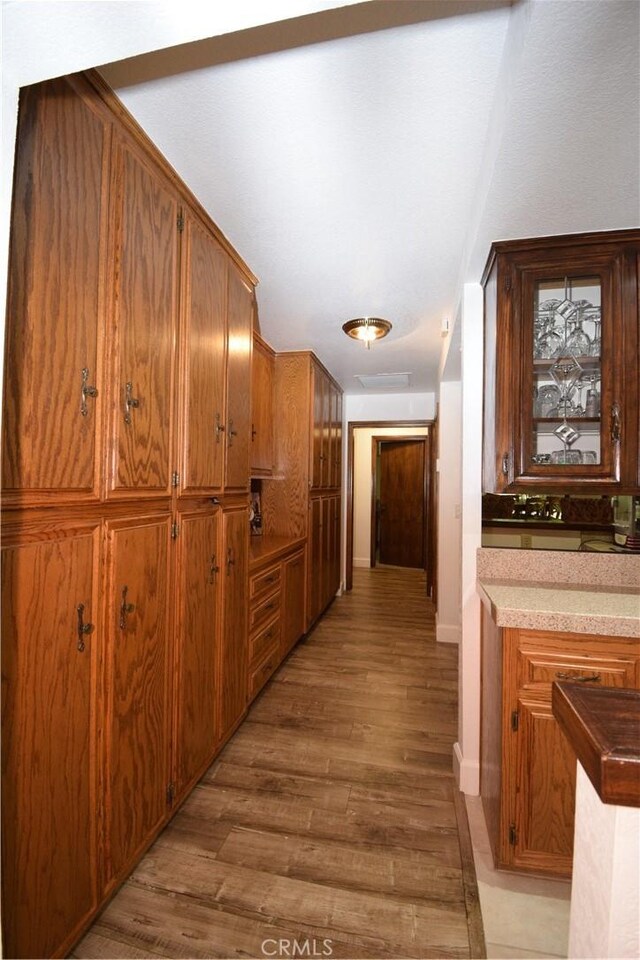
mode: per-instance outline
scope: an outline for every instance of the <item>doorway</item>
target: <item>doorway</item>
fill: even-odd
[[[371,568],[377,564],[426,569],[427,554],[426,543],[427,485],[428,481],[427,466],[427,436],[407,437],[385,437],[373,436],[372,441],[372,471]]]

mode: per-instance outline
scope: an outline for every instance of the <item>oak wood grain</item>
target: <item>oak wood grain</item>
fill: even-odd
[[[249,485],[249,467],[251,419],[251,366],[252,342],[253,290],[230,260],[228,266],[228,291],[227,314],[228,329],[226,405],[227,409],[225,483],[225,489],[246,490]]]
[[[273,350],[258,336],[254,332],[252,361],[251,472],[253,476],[269,476],[273,474],[274,454],[274,406],[273,402],[275,355]]]
[[[247,608],[248,586],[248,508],[244,508],[223,511],[223,551],[221,567],[222,593],[222,627],[218,666],[218,718],[220,734],[224,736],[243,714],[247,703],[248,635]]]

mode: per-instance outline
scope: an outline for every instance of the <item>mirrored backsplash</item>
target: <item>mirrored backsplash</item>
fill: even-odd
[[[612,497],[574,496],[538,493],[534,495],[504,495],[484,494],[482,505],[482,546],[531,549],[631,553],[640,551],[640,497],[624,496]]]

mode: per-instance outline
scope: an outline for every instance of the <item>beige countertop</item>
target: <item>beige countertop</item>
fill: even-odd
[[[498,626],[615,636],[640,637],[640,590],[628,587],[578,585],[537,582],[529,583],[511,580],[480,580],[477,587],[481,598],[490,609],[492,617]]]

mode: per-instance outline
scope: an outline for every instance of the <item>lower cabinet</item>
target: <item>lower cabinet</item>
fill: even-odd
[[[508,869],[558,877],[570,877],[572,867],[576,757],[562,733],[551,711],[551,688],[554,680],[573,680],[578,683],[640,689],[640,652],[637,639],[496,627],[483,608],[482,759],[481,791],[497,865]]]
[[[217,696],[217,658],[221,621],[220,602],[224,562],[223,557],[221,510],[217,507],[210,511],[195,510],[179,514],[177,608],[176,636],[176,722],[174,778],[177,799],[181,797],[202,774],[212,759],[220,739]]]
[[[165,819],[170,801],[170,724],[171,720],[170,659],[170,557],[172,518],[170,514],[157,515],[107,523],[108,579],[107,592],[106,731],[106,793],[107,857],[106,890],[123,878]]]
[[[281,657],[286,656],[305,632],[305,583],[306,575],[304,550],[299,550],[289,558],[283,561],[282,568],[283,586],[282,593],[283,597],[281,619],[280,651]]]
[[[9,532],[3,534],[2,563],[2,920],[5,957],[45,957],[65,954],[97,907],[99,897],[97,783],[97,685],[100,637],[97,580],[100,563],[99,524],[48,530],[46,539],[13,541]]]
[[[225,737],[241,718],[247,706],[247,613],[248,579],[248,537],[249,527],[248,508],[243,506],[223,511],[222,563],[220,573],[222,585],[222,624],[218,664],[219,683],[218,721],[221,738]]]
[[[315,622],[335,596],[340,586],[340,496],[332,494],[312,497],[309,502],[309,540],[308,555],[309,561],[307,575],[309,604],[307,612],[307,627]]]

